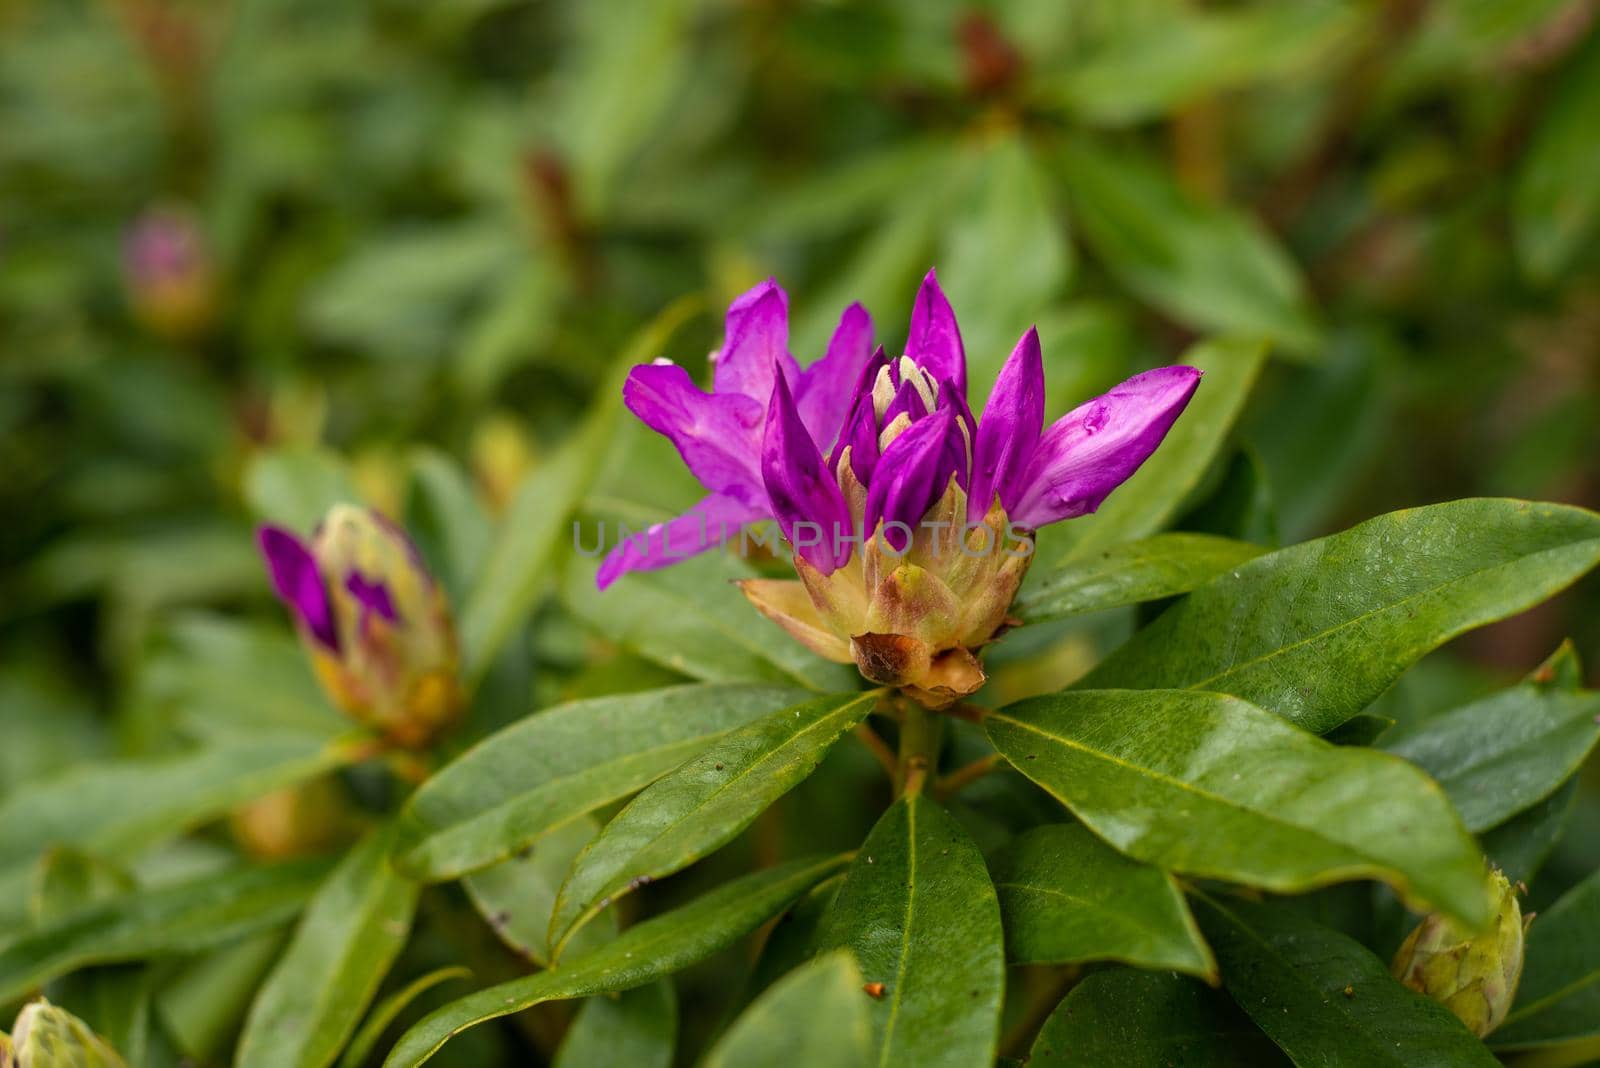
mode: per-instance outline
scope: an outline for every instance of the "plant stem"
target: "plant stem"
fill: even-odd
[[[999,754],[990,754],[937,779],[934,785],[934,796],[942,800],[951,796],[973,782],[985,776],[1006,762]]]
[[[898,780],[898,767],[896,755],[873,728],[868,723],[864,722],[854,728],[854,735],[868,750],[883,768],[892,782]]]
[[[898,784],[900,795],[912,795],[920,793],[930,772],[936,769],[943,724],[942,717],[930,712],[914,702],[907,701],[904,706],[904,718],[901,725]]]

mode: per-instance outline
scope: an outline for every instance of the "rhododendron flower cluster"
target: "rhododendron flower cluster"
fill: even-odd
[[[1000,373],[980,419],[968,407],[965,351],[954,312],[930,270],[916,297],[903,354],[893,358],[874,343],[872,321],[860,304],[846,308],[822,358],[803,370],[788,350],[788,297],[773,280],[738,297],[727,312],[724,345],[713,354],[713,391],[700,390],[684,368],[666,360],[634,368],[623,390],[626,404],[644,423],[670,439],[710,495],[684,515],[627,540],[610,552],[597,577],[602,589],[627,571],[661,567],[726,541],[745,524],[774,519],[793,548],[797,580],[751,579],[740,584],[755,606],[819,655],[854,664],[873,682],[897,687],[929,707],[943,707],[975,691],[985,679],[976,652],[1007,628],[1009,607],[1031,559],[1034,530],[1092,512],[1154,452],[1195,392],[1201,372],[1181,365],[1141,373],[1045,426],[1043,363],[1036,329],[1022,335]]]

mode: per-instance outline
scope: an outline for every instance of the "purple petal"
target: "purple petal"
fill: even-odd
[[[899,387],[880,420],[882,427],[888,427],[900,414],[908,414],[913,423],[925,417],[928,413],[928,409],[915,385],[909,381],[904,381]]]
[[[873,358],[873,330],[870,316],[860,304],[852,304],[844,312],[822,359],[801,372],[796,390],[796,398],[802,420],[813,439],[821,446],[833,446],[850,408],[854,392],[863,372]]]
[[[964,396],[967,386],[964,349],[954,312],[938,284],[934,271],[930,270],[923,280],[914,303],[906,351],[913,360],[931,373],[936,380],[951,380]]]
[[[688,467],[708,490],[737,498],[753,509],[764,507],[765,495],[761,487],[758,459],[763,409],[759,403],[742,395],[706,394],[699,390],[682,367],[667,363],[636,366],[630,373],[623,389],[625,403],[644,423],[673,442]]]
[[[865,535],[869,537],[877,530],[879,522],[903,524],[914,530],[932,504],[943,492],[954,469],[950,464],[949,442],[952,435],[959,437],[955,412],[947,407],[916,423],[892,442],[879,459],[865,507]],[[897,552],[904,551],[908,542],[905,531],[887,526],[884,537]]]
[[[1011,520],[1030,529],[1095,511],[1110,492],[1132,475],[1156,449],[1192,397],[1202,373],[1193,367],[1173,366],[1138,374],[1101,396],[1080,406],[1046,429],[1016,486],[1019,498],[1014,509],[1008,505]]]
[[[338,651],[339,642],[326,589],[314,558],[305,544],[292,532],[272,526],[258,528],[257,539],[277,594],[296,615],[311,634],[330,650]]]
[[[870,480],[879,455],[877,425],[871,392],[857,394],[840,436],[827,462],[830,470],[836,470],[841,455],[846,447],[851,449],[850,467],[858,482],[865,486]]]
[[[971,448],[976,431],[976,422],[964,395],[948,379],[940,382],[937,406],[950,409],[957,418],[957,426],[947,440],[948,461],[958,478],[958,483],[965,491],[969,485]]]
[[[1044,411],[1044,381],[1041,350],[1036,330],[1031,328],[1021,338],[999,374],[978,427],[974,445],[974,462],[969,499],[969,522],[979,522],[988,511],[997,493],[1008,511],[1016,504],[1022,488],[1018,481],[1041,437]]]
[[[656,524],[643,533],[624,540],[607,555],[596,575],[597,588],[603,590],[623,574],[632,571],[653,570],[668,566],[719,545],[736,534],[743,524],[766,518],[764,514],[729,496],[714,494],[703,499],[686,513],[664,524]]]
[[[346,579],[345,588],[363,608],[363,618],[369,613],[378,615],[391,622],[397,622],[399,618],[386,585],[382,580],[367,581],[359,572],[352,572]]]
[[[785,382],[779,377],[773,393],[762,452],[762,471],[767,495],[782,530],[797,553],[826,576],[848,561],[850,546],[843,538],[853,532],[851,518],[843,495],[803,423]]]
[[[763,406],[771,395],[775,379],[780,374],[790,382],[798,380],[799,368],[787,350],[788,330],[788,301],[784,290],[772,279],[753,288],[735,300],[726,313],[724,345],[715,357],[714,390],[717,395],[743,395]]]

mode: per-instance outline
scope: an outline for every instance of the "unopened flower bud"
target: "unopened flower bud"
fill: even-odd
[[[126,1063],[118,1053],[80,1019],[63,1009],[41,999],[26,1006],[18,1016],[10,1040],[10,1051],[0,1035],[0,1068],[127,1068]]]
[[[123,248],[123,271],[134,313],[152,332],[173,339],[189,338],[204,331],[214,317],[216,302],[216,273],[200,228],[189,213],[170,208],[151,209],[139,217],[128,231]]]
[[[1474,934],[1438,913],[1428,915],[1409,936],[1393,960],[1392,972],[1403,984],[1443,1004],[1480,1038],[1494,1030],[1504,1019],[1513,1002],[1522,970],[1525,930],[1532,917],[1523,918],[1516,891],[1501,872],[1491,874],[1491,888],[1497,903],[1495,919],[1487,929]]]
[[[279,596],[290,607],[319,679],[335,704],[354,719],[384,734],[392,743],[409,748],[422,748],[455,722],[463,706],[456,638],[446,596],[403,531],[376,511],[341,504],[332,509],[307,543],[281,527],[262,527],[258,540]]]

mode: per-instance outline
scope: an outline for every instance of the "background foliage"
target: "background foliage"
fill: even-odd
[[[1483,494],[1600,504],[1600,256],[1595,239],[1600,206],[1600,32],[1590,0],[1411,0],[1295,3],[644,0],[422,3],[417,0],[9,0],[0,4],[0,781],[0,936],[138,884],[142,910],[22,954],[0,937],[0,1002],[42,982],[149,1064],[251,1062],[246,1018],[279,1019],[297,1049],[260,1051],[258,1064],[330,1063],[356,1030],[382,1054],[400,1031],[358,997],[344,1019],[257,989],[288,960],[319,976],[382,959],[348,981],[402,1019],[546,960],[545,920],[568,864],[600,826],[586,815],[527,863],[419,890],[381,862],[396,847],[438,879],[506,858],[478,841],[414,842],[415,826],[373,832],[342,859],[258,865],[307,846],[254,809],[292,784],[319,783],[302,812],[326,853],[372,825],[425,770],[356,761],[269,595],[249,532],[262,519],[307,528],[333,499],[361,498],[406,521],[452,594],[478,699],[436,764],[537,707],[688,682],[757,684],[761,693],[653,743],[659,767],[616,774],[578,809],[614,807],[712,735],[850,680],[761,625],[725,579],[744,565],[711,557],[595,595],[592,561],[570,550],[568,515],[646,523],[696,498],[669,447],[618,414],[618,370],[665,353],[698,369],[728,297],[771,273],[791,290],[800,359],[814,357],[843,304],[859,298],[897,341],[917,278],[933,263],[961,318],[975,383],[987,383],[1023,327],[1040,324],[1052,414],[1213,334],[1268,338],[1272,347],[1214,345],[1204,390],[1167,449],[1180,457],[1090,519],[1046,534],[1046,557],[1106,548],[1169,527],[1285,546],[1396,508]],[[645,1064],[675,1032],[680,1064],[710,1046],[730,1065],[785,1016],[722,1028],[768,976],[736,947],[619,1001],[552,1004],[453,1041],[440,1064],[608,1063],[583,1043],[640,1041]],[[627,917],[652,916],[759,864],[858,847],[890,796],[866,751],[840,744],[817,771],[696,868],[619,906]],[[1593,579],[1528,614],[1474,633],[1426,659],[1360,717],[1405,733],[1507,687],[1569,639],[1591,665],[1600,655]],[[1081,675],[1153,613],[1136,590],[1109,610],[1077,615],[1070,587],[1032,584],[1033,624],[994,650],[988,706],[1055,690]],[[1552,799],[1568,821],[1531,891],[1542,908],[1600,867],[1600,792],[1592,764]],[[1051,803],[1010,778],[979,784],[954,812],[988,854]],[[1090,1019],[1103,999],[1175,1018],[1214,1011],[1211,992],[1109,971],[1074,989]],[[128,235],[151,217],[192,225],[199,250],[176,288],[128,266]],[[834,955],[772,992],[822,1006],[859,977]],[[1023,970],[1010,981],[1007,1026],[1052,1006],[1052,975]],[[1211,965],[1180,939],[1134,960],[1204,974]],[[1199,916],[1212,945],[1229,948],[1230,904]],[[348,881],[353,901],[323,892],[297,929],[303,904],[327,879]],[[560,738],[533,737],[512,769],[560,750]],[[615,931],[615,908],[574,935],[601,943]],[[685,858],[722,843],[677,842]]]

